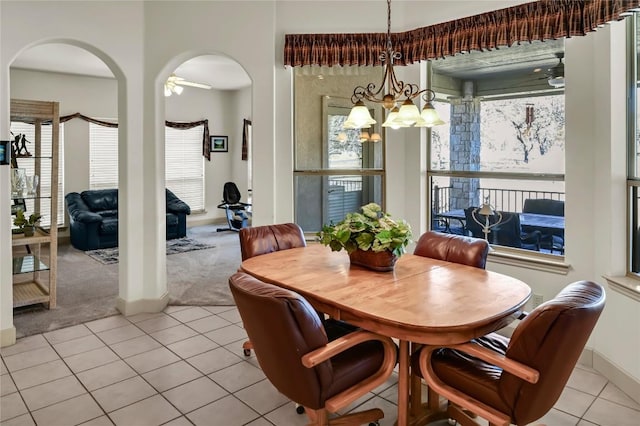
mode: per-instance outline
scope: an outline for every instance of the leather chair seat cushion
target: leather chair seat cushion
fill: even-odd
[[[100,225],[99,232],[101,234],[109,235],[112,234],[117,234],[118,230],[118,221],[117,217],[112,217],[114,218],[105,218]]]
[[[500,396],[499,385],[503,369],[457,350],[444,348],[434,352],[432,359],[432,366],[437,376],[446,384],[478,400],[503,412],[509,413],[511,410],[505,401]],[[473,340],[478,344],[493,351],[504,355],[508,349],[509,339],[496,333],[490,334]],[[412,357],[413,371],[421,374],[418,361],[419,352]]]
[[[178,224],[178,216],[174,214],[170,213],[167,213],[166,216],[166,225],[169,226],[177,226]]]
[[[331,360],[333,375],[333,379],[327,391],[326,398],[329,398],[364,380],[375,373],[380,367],[384,359],[384,348],[381,342],[372,341],[365,342],[335,356]]]

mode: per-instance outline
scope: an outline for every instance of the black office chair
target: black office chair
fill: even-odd
[[[225,210],[226,217],[228,225],[226,228],[218,228],[217,232],[226,231],[237,231],[248,226],[250,212],[248,208],[252,204],[242,202],[240,191],[234,182],[225,182],[223,190],[223,200],[217,207]]]

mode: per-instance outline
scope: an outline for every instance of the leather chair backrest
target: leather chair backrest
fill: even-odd
[[[239,272],[229,278],[229,285],[246,331],[255,351],[259,363],[264,373],[278,391],[299,404],[314,409],[324,408],[326,391],[333,380],[333,371],[331,363],[326,361],[313,368],[307,368],[302,365],[301,356],[327,344],[328,339],[320,319],[311,305],[301,296],[294,292],[260,281],[245,273]]]
[[[296,223],[285,223],[272,225],[244,228],[239,231],[239,235],[242,259],[243,261],[252,257],[282,250],[301,247],[305,247],[306,243],[302,229]]]
[[[526,199],[524,203],[523,209],[523,213],[528,213],[543,214],[557,216],[564,216],[564,201],[560,200],[546,199]]]
[[[457,263],[485,269],[487,256],[489,251],[489,245],[485,240],[481,239],[450,234],[446,234],[432,231],[428,231],[423,234],[418,241],[413,254],[425,257]]]
[[[223,189],[223,201],[228,204],[236,204],[240,202],[241,196],[240,192],[237,186],[234,182],[225,182]]]
[[[509,212],[500,212],[502,215],[502,221],[491,230],[495,235],[493,241],[497,244],[505,246],[520,248],[522,247],[522,231],[519,213]]]
[[[96,212],[106,210],[118,210],[118,189],[102,189],[100,190],[88,190],[81,192],[81,198],[91,211]]]
[[[604,307],[605,301],[605,290],[598,284],[587,281],[579,281],[567,286],[553,299],[538,306],[519,324],[511,338],[506,356],[538,370],[540,374],[539,381],[534,385],[505,372],[501,375],[499,389],[502,398],[512,409],[512,424],[528,424],[541,417],[551,409],[561,394]]]

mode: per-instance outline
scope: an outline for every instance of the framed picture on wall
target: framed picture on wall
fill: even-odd
[[[210,152],[228,152],[228,136],[210,136],[210,145],[211,147]]]
[[[0,141],[0,165],[7,165],[9,164],[10,154],[10,141]]]

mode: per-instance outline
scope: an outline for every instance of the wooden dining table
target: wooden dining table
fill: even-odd
[[[346,252],[333,252],[330,248],[313,242],[306,247],[279,251],[244,260],[240,269],[261,280],[296,292],[304,297],[318,310],[334,318],[343,320],[367,330],[397,339],[399,343],[398,374],[398,426],[410,425],[409,411],[410,373],[410,344],[444,345],[462,343],[502,328],[518,317],[531,294],[530,287],[518,279],[502,274],[459,264],[408,254],[401,256],[392,272],[378,272],[352,265]]]

